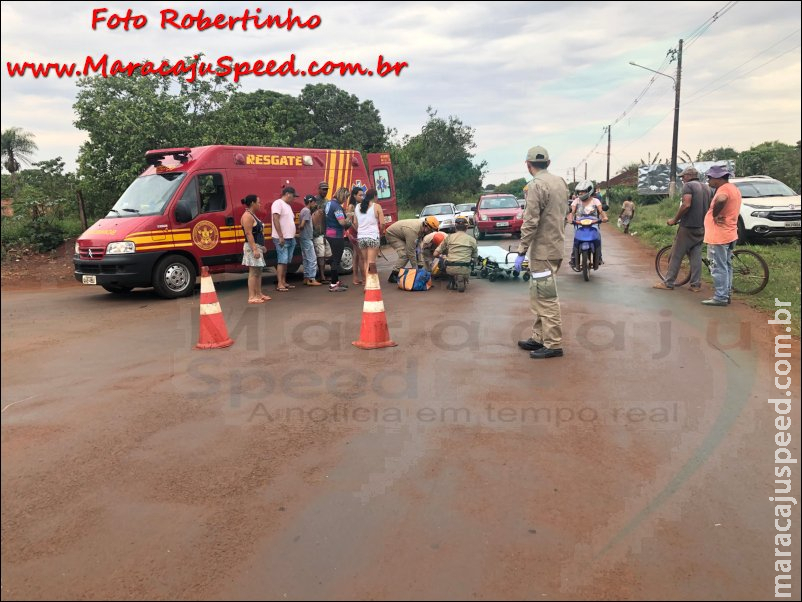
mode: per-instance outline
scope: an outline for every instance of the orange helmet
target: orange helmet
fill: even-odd
[[[432,238],[432,242],[435,247],[439,246],[447,236],[443,233],[438,231],[438,232],[434,233]]]
[[[423,224],[428,226],[431,230],[435,231],[439,231],[439,220],[434,216],[428,216],[424,219]]]

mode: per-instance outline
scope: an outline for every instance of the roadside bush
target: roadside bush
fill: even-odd
[[[62,244],[65,239],[64,231],[60,224],[52,222],[44,218],[38,218],[31,221],[28,239],[31,245],[40,253],[44,253],[53,250]]]
[[[616,203],[619,207],[627,196],[631,196],[636,205],[640,204],[642,200],[638,195],[637,189],[633,187],[615,186],[605,191],[604,195],[607,202],[611,206]]]
[[[2,243],[2,247],[4,251],[8,248],[18,246],[27,242],[28,226],[27,221],[20,216],[2,216],[2,226],[1,232]]]

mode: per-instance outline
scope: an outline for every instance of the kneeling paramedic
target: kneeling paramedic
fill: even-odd
[[[444,254],[447,258],[446,265],[446,272],[451,278],[452,286],[448,288],[455,288],[460,292],[464,292],[469,280],[472,264],[476,261],[478,254],[478,245],[473,236],[467,234],[468,222],[465,217],[458,217],[455,221],[456,232],[448,236],[438,247],[434,252],[434,258]]]
[[[556,286],[556,274],[562,262],[565,236],[565,203],[568,196],[567,185],[563,179],[546,171],[551,162],[547,150],[539,145],[528,150],[526,158],[527,167],[533,178],[527,189],[520,244],[515,266],[519,272],[528,252],[531,276],[530,285],[530,307],[535,318],[530,339],[517,342],[520,348],[530,351],[530,357],[537,359],[563,356],[560,306]]]
[[[422,222],[417,219],[400,220],[394,223],[385,231],[385,236],[388,242],[397,253],[398,258],[394,265],[393,270],[388,280],[391,283],[397,283],[400,269],[409,264],[413,267],[423,268],[423,262],[418,260],[417,252],[418,241],[431,232],[439,231],[439,220],[433,216],[429,216]]]
[[[422,258],[425,268],[433,273],[433,277],[435,272],[435,259],[434,252],[446,238],[446,234],[442,232],[438,231],[436,232],[432,232],[423,237],[420,244],[420,252],[419,259]]]

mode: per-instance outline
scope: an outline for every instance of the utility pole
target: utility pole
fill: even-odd
[[[587,162],[585,162],[584,171],[584,180],[587,180]]]
[[[672,153],[670,169],[669,190],[669,195],[673,197],[676,193],[676,178],[678,147],[678,137],[681,82],[682,58],[683,40],[679,39],[678,49],[669,51],[677,58],[677,66],[676,77],[674,77],[630,61],[629,64],[669,78],[674,82],[675,94],[674,121],[673,128]]]
[[[675,84],[675,101],[672,148],[672,154],[670,171],[669,196],[674,197],[676,193],[676,179],[678,146],[678,132],[679,122],[680,100],[681,80],[682,58],[683,40],[680,38],[677,53],[677,68]]]
[[[573,171],[573,182],[576,183],[576,169],[574,166]]]
[[[608,189],[610,184],[606,184],[610,181],[610,161],[611,139],[611,127],[609,124],[607,127],[608,138],[607,151],[606,182],[605,184]]]

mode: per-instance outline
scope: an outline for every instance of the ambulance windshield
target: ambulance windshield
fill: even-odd
[[[139,177],[131,184],[115,204],[106,217],[133,217],[162,214],[166,206],[185,176],[185,172],[171,172]]]

